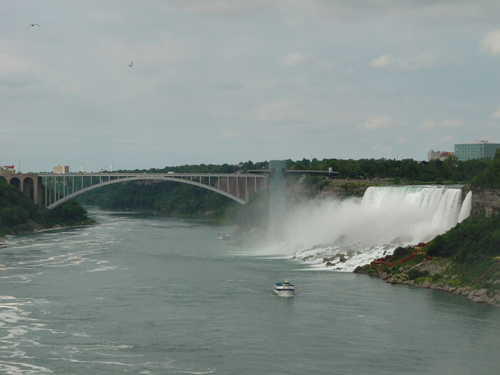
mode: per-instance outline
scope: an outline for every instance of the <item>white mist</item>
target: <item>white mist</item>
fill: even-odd
[[[375,258],[392,252],[396,247],[430,241],[434,237],[447,231],[470,214],[470,199],[469,194],[463,204],[461,198],[462,190],[457,188],[412,186],[408,187],[369,187],[362,199],[315,201],[301,204],[291,209],[283,220],[283,228],[286,245],[280,244],[267,251],[295,257],[324,267],[328,261],[328,268],[345,271],[352,271],[356,266],[368,263]]]

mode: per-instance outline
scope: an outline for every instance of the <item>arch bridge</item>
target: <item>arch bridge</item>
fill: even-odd
[[[108,185],[130,181],[153,180],[171,181],[193,185],[216,192],[236,201],[241,204],[246,204],[251,193],[269,189],[269,175],[249,173],[214,174],[204,173],[174,173],[170,172],[165,174],[159,173],[79,173],[57,174],[51,173],[29,174],[1,174],[0,178],[5,180],[22,191],[39,205],[52,209],[69,200],[88,191]]]

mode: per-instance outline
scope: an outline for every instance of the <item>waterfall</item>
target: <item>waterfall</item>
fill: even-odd
[[[332,259],[341,253],[344,261],[336,264],[338,270],[351,270],[361,262],[368,262],[378,256],[391,253],[396,247],[430,241],[437,235],[445,232],[470,215],[470,192],[462,204],[462,190],[456,187],[430,186],[405,186],[391,187],[368,187],[362,199],[332,200],[315,201],[299,205],[290,210],[283,221],[287,243],[275,247],[274,253],[285,253],[296,258],[325,263],[325,259]]]
[[[461,200],[462,193],[461,189],[456,188],[417,186],[407,186],[405,187],[372,187],[368,188],[364,196],[361,204],[380,211],[384,208],[390,207],[393,211],[393,215],[400,216],[401,211],[405,211],[410,215],[406,216],[408,226],[413,226],[414,230],[409,230],[401,235],[412,235],[413,238],[419,238],[423,241],[428,241],[437,234],[443,233],[454,226],[458,223],[462,207]],[[464,218],[470,214],[470,209],[463,212]]]
[[[470,215],[471,211],[472,203],[472,193],[473,192],[469,191],[465,198],[463,204],[462,202],[462,207],[459,215],[458,222],[461,222]]]

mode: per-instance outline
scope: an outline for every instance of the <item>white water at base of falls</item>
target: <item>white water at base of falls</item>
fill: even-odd
[[[403,187],[369,187],[361,199],[315,201],[299,205],[291,210],[283,221],[286,244],[280,243],[266,249],[266,253],[278,254],[305,261],[319,268],[351,272],[358,266],[370,263],[373,259],[392,254],[397,247],[426,242],[454,227],[457,223],[470,215],[470,192],[462,204],[462,189],[437,186],[405,186]]]

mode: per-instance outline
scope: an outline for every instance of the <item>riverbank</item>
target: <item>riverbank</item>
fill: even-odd
[[[399,254],[395,252],[395,256],[375,260],[370,264],[358,267],[352,272],[380,278],[390,284],[403,284],[415,287],[439,290],[459,296],[465,297],[474,303],[484,303],[496,307],[500,307],[500,257],[495,257],[488,261],[483,261],[480,265],[468,266],[455,262],[449,258],[427,257],[419,246],[414,246],[399,250]]]

